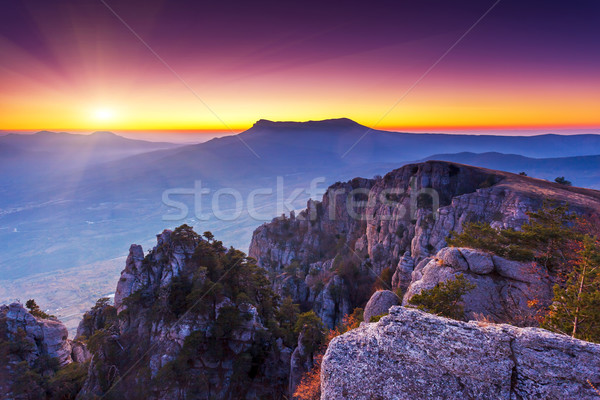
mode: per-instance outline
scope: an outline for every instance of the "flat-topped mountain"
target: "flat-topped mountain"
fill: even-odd
[[[358,123],[348,118],[334,118],[336,119],[331,119],[312,121],[301,122],[295,121],[270,121],[272,120],[261,119],[254,123],[252,127],[247,131],[251,131],[261,129],[332,129],[355,128],[370,129],[365,126]]]

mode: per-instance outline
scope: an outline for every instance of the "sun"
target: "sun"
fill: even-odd
[[[112,109],[106,108],[98,108],[93,111],[93,118],[98,121],[105,121],[103,122],[109,121],[114,119],[115,115],[114,111]]]

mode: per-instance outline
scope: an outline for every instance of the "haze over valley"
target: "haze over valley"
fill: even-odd
[[[250,129],[238,135],[226,136],[195,145],[180,145],[129,140],[107,132],[84,135],[44,132],[31,135],[8,135],[0,138],[0,150],[8,155],[0,161],[3,171],[19,171],[19,178],[3,173],[0,224],[0,238],[6,245],[0,266],[6,286],[2,294],[4,301],[34,296],[44,300],[52,312],[63,315],[62,308],[85,310],[95,297],[111,294],[97,285],[113,282],[119,271],[116,267],[108,268],[107,273],[85,281],[94,294],[80,304],[70,295],[47,297],[42,290],[11,285],[12,280],[45,279],[55,273],[70,282],[58,290],[62,293],[77,291],[85,270],[99,265],[112,265],[109,260],[126,256],[127,243],[150,244],[153,240],[153,234],[185,223],[217,234],[225,244],[247,250],[253,229],[279,215],[305,207],[314,181],[313,198],[319,198],[329,184],[358,176],[369,177],[380,175],[410,162],[425,159],[446,160],[518,173],[525,172],[530,176],[553,181],[556,176],[565,176],[577,186],[600,188],[599,170],[600,137],[596,135],[543,135],[527,137],[510,136],[418,134],[372,130],[347,118],[306,122],[275,122],[260,120]],[[223,195],[216,200],[221,219],[214,215],[213,193],[222,188],[232,189],[240,194],[245,207],[238,213],[231,195]],[[186,194],[173,194],[172,199],[186,204],[189,210],[183,218],[175,217],[182,212],[163,202],[163,192],[182,188]],[[197,182],[211,192],[204,195],[199,210],[191,193]],[[256,212],[248,213],[248,195],[257,188],[272,193],[253,196]],[[455,150],[461,152],[437,154]]]
[[[0,374],[0,400],[329,400],[598,399],[600,384],[600,27],[600,3],[596,0],[551,0],[543,3],[509,0],[238,1],[148,0],[53,1],[13,0],[0,3]]]

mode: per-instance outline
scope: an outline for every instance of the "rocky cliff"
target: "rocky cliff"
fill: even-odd
[[[404,292],[412,286],[411,293],[441,276],[432,277],[432,258],[446,246],[446,239],[452,230],[460,232],[465,222],[486,222],[497,228],[518,228],[528,219],[527,212],[538,209],[546,200],[568,203],[572,211],[582,214],[597,214],[600,209],[600,192],[567,186],[508,173],[446,162],[431,161],[424,163],[407,165],[375,179],[356,179],[331,186],[320,201],[309,201],[306,210],[297,215],[283,216],[258,228],[253,235],[249,253],[263,267],[268,270],[278,293],[315,310],[329,327],[334,327],[349,308],[364,306],[372,291],[372,286],[385,269],[392,275],[391,286]],[[532,282],[521,282],[519,277],[502,276],[502,267],[494,267],[491,259],[478,270],[470,270],[471,278],[492,289],[490,297],[500,290],[504,301],[512,301],[509,297],[522,298],[516,294]],[[461,262],[452,266],[458,271],[465,268],[462,254]],[[519,266],[523,276],[528,274]],[[511,293],[506,292],[513,282]],[[539,289],[546,294],[546,286]],[[506,284],[496,285],[499,280]]]
[[[297,326],[300,311],[314,310],[328,328],[335,327],[357,307],[363,307],[366,320],[381,318],[379,323],[367,324],[332,341],[323,363],[323,398],[403,399],[408,398],[591,398],[599,377],[598,346],[574,340],[537,329],[448,320],[401,307],[415,295],[461,274],[475,286],[463,297],[465,318],[529,326],[536,316],[531,301],[543,308],[551,302],[554,277],[534,262],[518,262],[470,248],[445,246],[449,231],[460,230],[465,222],[480,221],[499,228],[519,228],[527,219],[527,212],[538,208],[546,199],[569,203],[570,209],[580,214],[599,213],[600,193],[506,173],[436,161],[406,166],[374,179],[356,179],[331,186],[321,201],[309,201],[305,212],[280,217],[254,231],[249,257],[234,248],[227,249],[208,232],[199,236],[187,225],[158,234],[156,246],[145,255],[142,247],[133,244],[117,286],[114,306],[103,298],[82,318],[74,341],[68,341],[65,327],[56,320],[36,318],[18,304],[0,307],[0,395],[9,398],[61,398],[65,399],[122,398],[175,399],[289,398],[304,374],[311,369],[318,346],[308,324]],[[36,391],[16,395],[12,388],[32,386]],[[308,313],[312,322],[321,336],[322,324],[312,313]]]
[[[535,328],[517,328],[513,326],[454,321],[403,307],[392,307],[389,314],[376,323],[365,323],[360,327],[334,339],[330,344],[323,360],[321,376],[322,399],[380,399],[393,400],[421,398],[426,399],[589,399],[598,399],[598,393],[593,387],[600,387],[600,345],[574,339]]]
[[[67,329],[60,321],[50,317],[41,318],[33,315],[19,303],[14,303],[7,306],[0,306],[0,399],[22,399],[43,398],[47,393],[58,398],[63,394],[64,385],[71,384],[77,388],[78,382],[70,382],[71,376],[62,382],[60,377],[54,377],[58,370],[68,368],[74,364],[85,363],[85,345],[78,341],[69,341]],[[76,365],[71,371],[79,370]]]
[[[106,324],[100,316],[107,314],[104,306],[89,315],[88,323],[79,327],[80,334],[89,336],[87,340],[92,356],[87,379],[78,398],[85,399],[100,396],[104,398],[140,398],[163,399],[185,398],[204,399],[263,398],[279,399],[287,392],[287,379],[291,351],[274,332],[274,299],[263,271],[249,263],[244,254],[234,249],[225,249],[220,242],[197,235],[187,226],[172,231],[168,230],[157,236],[157,245],[145,257],[140,246],[133,245],[117,288],[114,307],[119,311],[117,322]]]
[[[71,343],[68,339],[68,333],[66,328],[60,321],[53,319],[44,319],[35,317],[19,303],[14,303],[7,306],[0,307],[0,318],[5,325],[6,333],[7,337],[16,338],[18,335],[20,340],[27,344],[23,352],[21,352],[21,358],[31,364],[43,355],[57,359],[59,365],[63,366],[72,362],[71,353]]]

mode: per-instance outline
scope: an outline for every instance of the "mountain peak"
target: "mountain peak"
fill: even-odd
[[[296,121],[274,121],[263,119],[258,120],[253,126],[252,128],[261,128],[265,129],[280,128],[293,128],[298,129],[305,128],[309,128],[313,129],[318,128],[326,129],[347,128],[363,127],[360,124],[348,118],[335,118],[337,119],[313,120],[300,122]]]
[[[56,132],[44,130],[42,131],[37,132],[33,135],[49,137],[56,136],[61,136],[67,134],[64,132]]]
[[[114,137],[119,136],[114,133],[109,131],[98,131],[91,133],[90,136],[95,137]]]

